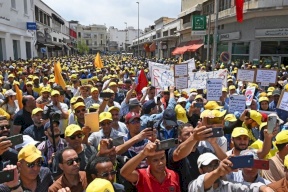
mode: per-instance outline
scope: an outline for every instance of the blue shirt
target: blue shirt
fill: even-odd
[[[239,172],[233,172],[229,174],[226,176],[228,181],[233,182],[241,183],[247,185],[247,186],[251,185],[251,183],[244,180],[242,170],[237,171]],[[258,183],[258,182],[262,183],[266,185],[270,184],[271,182],[265,179],[258,174],[258,175],[256,179],[253,183]]]

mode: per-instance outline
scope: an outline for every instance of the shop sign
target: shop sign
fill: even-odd
[[[276,29],[256,29],[255,33],[255,37],[257,38],[270,37],[288,37],[288,28],[280,28]]]
[[[27,29],[28,30],[37,30],[37,26],[35,22],[28,22],[26,23]]]
[[[192,30],[191,35],[196,35],[205,36],[206,35],[206,31],[205,30],[203,31],[193,31]]]
[[[192,20],[192,30],[199,30],[201,31],[206,30],[206,16],[204,15],[192,15],[193,19]]]
[[[240,39],[240,33],[239,31],[237,32],[227,33],[223,34],[219,34],[219,40],[221,41],[236,40]]]

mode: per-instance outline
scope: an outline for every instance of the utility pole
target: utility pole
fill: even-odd
[[[216,60],[217,50],[217,43],[218,27],[218,19],[219,7],[218,0],[215,0],[215,15],[216,13],[214,28],[213,46],[213,53],[212,64],[212,68],[215,69]]]
[[[210,40],[211,26],[211,15],[209,12],[208,23],[208,29],[207,44],[207,56],[206,61],[207,59],[207,65],[206,63],[207,67],[209,63],[210,49]]]
[[[137,50],[138,54],[137,52],[138,59],[140,57],[140,53],[139,52],[140,52],[139,41],[140,32],[139,31],[139,2],[135,2],[138,4],[138,51]]]

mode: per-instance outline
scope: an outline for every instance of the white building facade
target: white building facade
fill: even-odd
[[[129,46],[132,45],[134,39],[138,37],[138,30],[133,28],[134,27],[127,27],[127,28],[123,30],[119,30],[116,28],[112,27],[109,27],[108,32],[108,51],[113,52],[118,51],[125,51],[125,52],[129,51]],[[142,31],[140,31],[140,34],[142,34]]]
[[[33,50],[34,44],[36,39],[34,30],[27,30],[27,22],[33,22],[34,20],[33,15],[34,17],[33,10],[33,0],[0,0],[0,61],[7,60],[16,60],[20,58],[23,59],[29,59],[35,57],[35,53]]]

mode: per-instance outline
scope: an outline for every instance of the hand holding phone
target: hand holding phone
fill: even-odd
[[[169,139],[160,141],[160,143],[157,143],[156,151],[160,151],[169,149],[177,145],[178,143],[178,139],[172,138],[173,139]]]
[[[276,126],[277,121],[277,117],[273,115],[269,115],[268,117],[267,126],[267,133],[272,134],[274,129]]]
[[[254,159],[253,155],[245,155],[241,156],[234,156],[229,158],[230,162],[231,161],[233,165],[231,168],[234,169],[245,168],[249,168],[253,167],[254,163]]]

